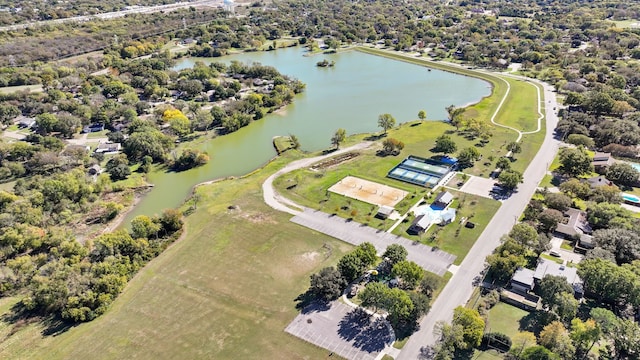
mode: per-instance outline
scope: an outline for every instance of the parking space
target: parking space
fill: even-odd
[[[344,358],[354,360],[374,360],[386,346],[391,344],[393,337],[385,320],[373,317],[361,310],[350,307],[338,301],[325,304],[313,304],[303,310],[287,327],[285,331],[301,339],[314,344]]]
[[[488,198],[496,198],[490,193],[496,184],[496,180],[492,179],[488,179],[475,176],[470,176],[466,183],[458,190],[462,192],[476,195]]]

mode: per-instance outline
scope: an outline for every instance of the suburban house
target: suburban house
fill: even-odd
[[[95,153],[109,154],[113,154],[118,153],[121,149],[121,144],[119,143],[100,143],[95,150]]]
[[[510,290],[522,295],[528,295],[543,278],[548,275],[564,277],[574,290],[574,296],[579,299],[584,295],[583,287],[583,283],[577,273],[577,268],[573,267],[569,267],[543,258],[539,258],[537,266],[535,270],[520,268],[515,271],[510,282]]]
[[[445,192],[440,192],[436,197],[433,202],[433,205],[439,206],[440,207],[445,208],[452,202],[454,198],[452,194],[447,191],[443,191]]]
[[[607,171],[608,167],[614,164],[615,162],[614,158],[611,155],[611,153],[600,152],[596,152],[593,157],[592,164],[596,172],[603,173]]]
[[[33,118],[21,116],[20,118],[19,116],[19,121],[17,122],[18,128],[25,129],[29,129],[33,127],[36,123],[36,122],[35,118]]]
[[[104,130],[105,129],[104,124],[92,124],[83,128],[82,132],[85,133],[99,132]]]
[[[604,186],[610,186],[614,184],[604,176],[600,175],[601,176],[593,177],[589,178],[585,180],[587,184],[589,184],[590,188],[593,189]]]
[[[574,239],[578,240],[576,247],[580,250],[592,249],[594,246],[592,236],[591,237],[592,230],[588,222],[586,212],[574,208],[570,208],[565,211],[563,220],[556,227],[555,232],[559,235],[565,238]]]
[[[390,216],[391,216],[394,211],[394,209],[393,207],[382,205],[384,206],[380,206],[376,214],[376,217],[380,219],[386,219]]]

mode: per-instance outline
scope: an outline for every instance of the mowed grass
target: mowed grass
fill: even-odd
[[[520,332],[520,320],[529,314],[529,312],[503,302],[498,302],[489,312],[487,330],[486,331],[503,333],[511,337]]]
[[[451,190],[447,190],[456,198],[450,206],[457,209],[455,221],[445,226],[433,225],[428,229],[426,233],[419,235],[412,235],[406,232],[415,217],[411,216],[393,230],[393,234],[399,235],[412,240],[426,244],[430,246],[437,246],[442,250],[457,256],[454,264],[459,265],[494,215],[500,206],[500,202],[490,199]],[[476,225],[473,229],[466,228],[459,222],[464,216]]]
[[[197,210],[186,219],[185,236],[139,272],[105,315],[87,324],[83,324],[57,336],[42,337],[42,325],[23,326],[10,336],[13,326],[0,321],[0,358],[73,359],[313,359],[327,357],[327,351],[286,334],[284,329],[297,313],[294,299],[308,288],[309,275],[323,267],[333,265],[351,246],[289,222],[290,215],[273,211],[263,203],[260,185],[265,177],[293,155],[266,166],[266,170],[248,177],[199,187],[197,191],[200,196]]]

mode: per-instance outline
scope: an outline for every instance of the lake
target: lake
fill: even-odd
[[[331,147],[330,139],[337,128],[345,128],[348,134],[379,131],[376,120],[380,114],[391,113],[398,123],[416,120],[419,110],[425,110],[428,119],[443,120],[447,115],[445,108],[450,105],[465,106],[491,94],[491,85],[486,81],[462,75],[442,71],[354,51],[326,55],[304,56],[305,51],[301,46],[273,51],[244,53],[220,58],[191,58],[179,60],[175,69],[190,67],[197,61],[209,62],[238,60],[244,62],[257,62],[277,68],[282,74],[298,78],[306,84],[306,91],[296,96],[294,103],[285,108],[277,114],[271,114],[234,133],[215,138],[200,147],[209,153],[211,160],[205,166],[178,173],[156,172],[149,174],[149,179],[155,186],[126,218],[125,225],[135,216],[159,214],[165,209],[178,207],[188,195],[192,187],[200,182],[228,176],[243,175],[262,166],[276,155],[271,142],[274,136],[293,134],[297,136],[303,150],[314,151]],[[335,68],[319,68],[315,64],[323,59],[336,62]]]

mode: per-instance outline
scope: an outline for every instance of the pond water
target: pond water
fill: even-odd
[[[399,122],[415,120],[420,110],[426,110],[428,119],[442,120],[446,118],[446,107],[450,105],[462,106],[476,102],[491,93],[490,84],[482,80],[353,51],[329,55],[303,56],[305,49],[294,47],[275,51],[246,53],[220,58],[190,58],[180,60],[174,69],[190,68],[197,61],[209,62],[238,60],[245,62],[258,62],[276,67],[282,74],[298,78],[306,84],[306,91],[295,98],[294,103],[277,114],[271,114],[234,133],[213,139],[200,147],[209,153],[211,161],[202,167],[179,173],[153,172],[148,178],[155,186],[128,216],[124,224],[128,223],[134,216],[159,214],[163,209],[179,206],[195,184],[222,177],[245,174],[263,165],[276,155],[271,142],[274,136],[293,134],[297,136],[304,150],[314,151],[330,147],[330,138],[337,128],[345,128],[348,134],[379,131],[377,124],[378,115],[389,112]],[[323,59],[337,62],[334,68],[319,68],[314,64]]]

